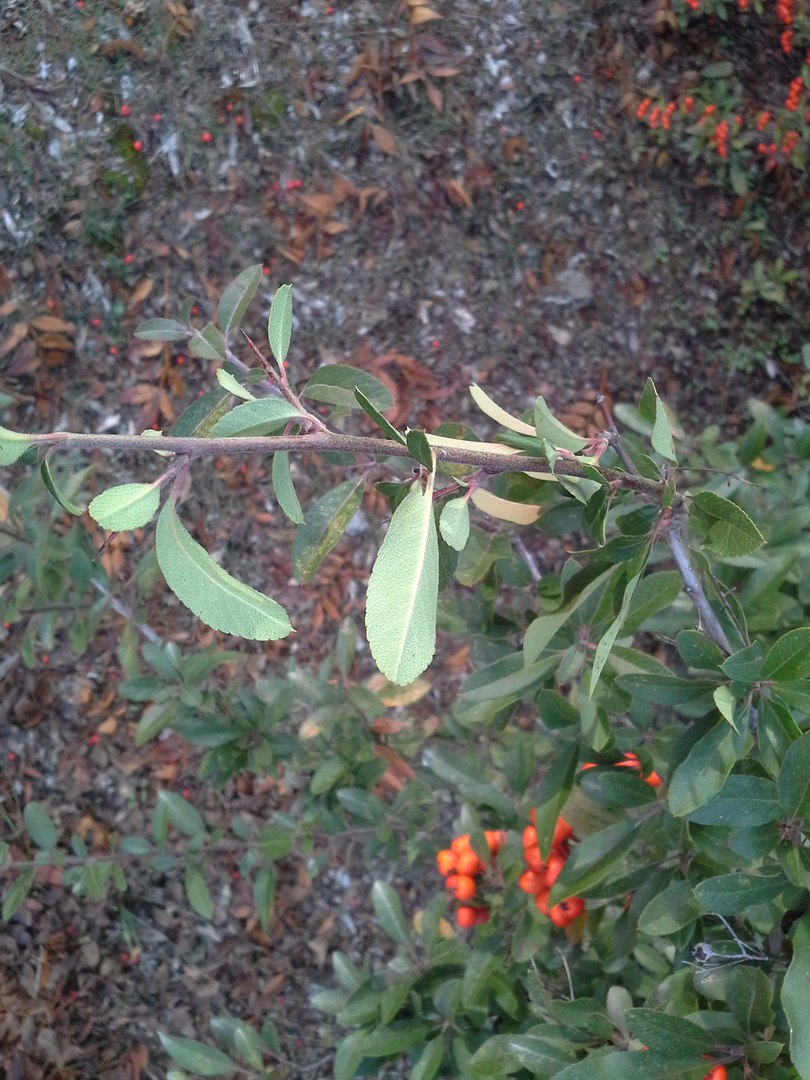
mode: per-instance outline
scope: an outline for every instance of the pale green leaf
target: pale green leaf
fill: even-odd
[[[227,286],[221,297],[218,308],[218,321],[221,331],[225,335],[238,326],[255,294],[262,279],[263,269],[261,264],[254,264],[243,271]]]
[[[294,523],[298,525],[304,524],[304,515],[293,484],[290,467],[290,454],[285,451],[278,451],[273,455],[272,468],[272,483],[277,501],[285,515]]]
[[[3,921],[9,921],[25,901],[34,883],[35,869],[22,871],[3,892],[2,917]]]
[[[268,321],[268,339],[272,353],[279,366],[283,365],[289,349],[292,329],[292,285],[287,284],[279,286],[274,296]]]
[[[335,364],[324,366],[315,371],[302,392],[302,396],[342,408],[353,409],[361,407],[354,390],[359,390],[365,399],[376,409],[383,412],[393,408],[394,401],[389,389],[379,379],[367,372],[348,365]]]
[[[159,1038],[166,1053],[183,1068],[205,1077],[226,1075],[238,1069],[238,1064],[217,1048],[209,1046],[192,1039],[173,1037],[158,1031]]]
[[[164,341],[171,341],[180,340],[189,336],[190,332],[188,326],[176,320],[164,318],[152,318],[140,323],[134,332],[134,336],[142,339]]]
[[[211,557],[190,535],[178,518],[173,502],[165,504],[158,520],[156,532],[156,553],[159,566],[170,589],[203,622],[217,630],[253,640],[279,640],[293,631],[286,611],[276,602],[234,578],[215,563]]]
[[[765,539],[751,518],[736,504],[712,492],[705,491],[697,494],[693,500],[693,505],[708,527],[706,547],[724,557],[739,557],[751,554],[765,543]]]
[[[15,462],[24,454],[31,444],[31,437],[27,434],[15,432],[0,426],[0,466],[9,465]]]
[[[782,985],[781,1000],[790,1030],[790,1058],[802,1080],[810,1080],[810,1010],[807,1005],[810,1000],[810,914],[805,913],[796,925],[793,937],[793,955]]]
[[[217,327],[210,323],[200,331],[194,334],[189,341],[188,346],[189,351],[193,356],[204,359],[223,360],[227,359],[227,349],[223,334]]]
[[[510,414],[490,398],[483,389],[476,384],[472,384],[469,389],[472,397],[479,409],[502,426],[525,435],[535,436],[535,428],[530,424]]]
[[[438,540],[432,502],[434,472],[426,475],[425,491],[417,481],[396,510],[378,555],[369,581],[366,610],[366,630],[371,652],[379,668],[392,682],[403,685],[412,681],[429,666],[435,650],[439,565]]]
[[[451,548],[457,551],[462,551],[466,545],[470,532],[470,521],[467,500],[462,497],[449,500],[445,505],[442,510],[439,522],[439,528],[443,539]]]
[[[342,483],[315,502],[307,511],[304,524],[298,528],[292,547],[291,560],[296,578],[303,582],[310,581],[323,560],[339,541],[360,505],[364,486],[363,477],[355,477]]]
[[[44,807],[38,802],[31,801],[26,804],[23,814],[24,825],[28,834],[38,848],[49,852],[56,846],[57,834],[55,827]]]
[[[554,448],[565,450],[576,453],[584,449],[588,440],[580,436],[556,419],[542,396],[536,398],[534,414],[536,434],[539,439],[546,439]]]
[[[205,832],[205,824],[199,812],[189,801],[182,796],[164,789],[158,792],[158,803],[166,807],[169,823],[189,837],[199,836]]]
[[[255,396],[245,387],[229,372],[223,368],[219,368],[216,372],[216,376],[220,386],[233,396],[237,397],[246,401],[255,400]]]
[[[266,932],[269,928],[271,915],[275,897],[277,877],[274,867],[270,865],[259,868],[253,886],[253,897],[262,930]]]
[[[640,414],[652,425],[651,443],[654,450],[669,461],[676,462],[671,430],[665,408],[659,397],[652,379],[648,378],[639,405]]]
[[[799,627],[784,634],[772,645],[765,658],[762,670],[762,678],[771,681],[790,682],[806,678],[810,673],[810,627]]]
[[[589,696],[592,697],[611,651],[625,621],[634,592],[643,574],[643,569],[627,583],[619,613],[600,640],[595,651],[589,685]]]
[[[291,404],[280,398],[268,397],[254,400],[238,406],[221,418],[210,431],[211,438],[232,437],[257,437],[266,436],[284,429],[291,420],[302,415]]]
[[[158,510],[160,487],[159,482],[149,483],[134,483],[115,486],[93,498],[88,508],[89,515],[103,528],[110,531],[124,531],[139,528],[147,524]]]
[[[611,566],[587,584],[578,594],[556,611],[539,617],[530,624],[524,636],[524,662],[527,667],[533,664],[543,652],[552,638],[579,606],[583,603],[600,587],[604,584],[609,576],[616,570],[616,566]]]

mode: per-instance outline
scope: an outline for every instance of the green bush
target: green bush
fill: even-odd
[[[289,456],[308,449],[386,464],[390,521],[369,582],[365,637],[385,680],[358,678],[357,630],[348,619],[318,672],[287,665],[248,689],[219,671],[238,672],[239,654],[217,649],[188,652],[153,642],[127,652],[123,695],[141,711],[136,740],[142,745],[169,725],[202,751],[201,776],[220,786],[242,771],[271,774],[281,763],[300,794],[260,830],[239,819],[212,830],[189,800],[167,790],[157,795],[150,836],[114,837],[109,855],[91,856],[76,836],[69,855],[45,806],[29,801],[17,830],[0,848],[7,876],[2,915],[9,920],[26,900],[43,862],[66,866],[65,884],[95,900],[126,884],[126,863],[182,873],[190,905],[205,919],[215,907],[204,875],[218,847],[237,852],[263,926],[271,920],[277,861],[297,850],[322,868],[340,837],[362,838],[367,856],[403,860],[422,886],[420,908],[406,912],[392,883],[376,881],[370,899],[394,955],[383,969],[334,954],[335,987],[316,994],[338,1079],[382,1075],[388,1061],[405,1063],[413,1080],[498,1076],[611,1077],[810,1077],[808,850],[810,729],[810,426],[754,401],[750,429],[732,442],[714,428],[691,440],[681,432],[648,380],[637,408],[604,409],[605,433],[589,440],[561,425],[541,397],[528,417],[514,417],[475,386],[472,400],[498,434],[488,443],[458,424],[436,433],[395,430],[385,418],[391,394],[367,372],[339,365],[320,368],[301,390],[291,383],[286,362],[292,325],[292,290],[278,288],[267,325],[272,362],[251,344],[252,369],[233,353],[236,331],[261,280],[261,267],[250,267],[225,290],[215,322],[196,330],[185,309],[178,320],[150,319],[138,336],[187,342],[188,351],[220,363],[215,386],[181,415],[171,432],[128,436],[0,431],[0,464],[90,449],[158,455],[158,479],[122,482],[95,496],[85,511],[104,530],[144,529],[156,515],[156,563],[171,590],[198,618],[224,633],[266,642],[291,632],[287,611],[219,566],[181,523],[182,502],[200,458],[270,453],[276,502],[296,526],[291,559],[298,580],[309,580],[353,519],[364,486],[354,473],[301,508]],[[267,1076],[280,1045],[272,1023],[257,1031],[235,1017],[212,1022],[214,1044],[161,1033],[162,1045],[179,1070],[210,1076],[250,1069]],[[414,708],[438,633],[467,644],[471,668],[436,734],[424,737],[416,724],[374,726],[391,703]],[[33,564],[23,548],[31,533],[8,536],[1,593],[7,622],[22,618],[19,577]],[[79,516],[83,473],[54,477],[47,465],[44,479],[65,510]],[[531,550],[542,536],[564,536],[571,552],[560,567],[538,568]],[[43,543],[46,565],[67,566],[79,540]],[[349,414],[376,424],[377,437],[344,433]],[[385,785],[393,762],[404,763],[396,784]],[[52,588],[67,590],[63,568]]]

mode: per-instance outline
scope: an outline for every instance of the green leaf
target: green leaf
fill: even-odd
[[[529,1033],[521,1034],[516,1033],[489,1037],[479,1048],[473,1056],[471,1063],[477,1075],[501,1077],[525,1069],[534,1075],[544,1077],[556,1074],[561,1066],[571,1062],[571,1055],[551,1044],[546,1039]]]
[[[647,673],[620,675],[616,681],[618,686],[640,700],[656,704],[672,706],[694,702],[704,697],[709,698],[717,684],[711,681],[693,678],[683,679],[679,677]]]
[[[751,685],[762,678],[762,668],[763,664],[761,643],[757,641],[725,658],[721,666],[722,672],[731,680]]]
[[[512,557],[512,550],[508,537],[502,533],[485,533],[477,527],[471,527],[469,540],[459,558],[455,574],[456,580],[465,586],[471,587],[483,578],[495,562]]]
[[[280,367],[282,367],[288,352],[291,338],[292,326],[292,286],[287,283],[278,287],[274,296],[268,321],[268,340],[273,355]]]
[[[761,777],[745,775],[730,775],[720,792],[707,803],[688,814],[688,820],[698,824],[737,827],[750,827],[777,820],[782,813],[775,783],[771,780]]]
[[[343,777],[348,769],[342,757],[334,757],[322,762],[314,774],[310,783],[310,792],[314,795],[321,795],[335,786]]]
[[[206,920],[210,920],[213,916],[214,906],[207,886],[201,873],[196,867],[189,865],[186,869],[184,879],[185,892],[191,906],[196,913]]]
[[[652,379],[648,378],[639,405],[640,414],[652,425],[651,441],[653,449],[663,457],[672,462],[677,462],[674,449],[670,427],[665,408],[658,395]]]
[[[2,912],[2,918],[5,922],[9,921],[25,901],[33,885],[36,871],[35,869],[28,869],[21,872],[6,889],[3,895]]]
[[[243,271],[226,287],[221,297],[218,308],[218,323],[223,334],[227,336],[231,330],[237,327],[241,321],[262,280],[263,269],[261,264],[254,264]]]
[[[206,393],[195,401],[181,413],[171,429],[171,436],[176,437],[187,437],[192,436],[207,437],[216,422],[230,411],[230,395],[225,389],[217,388]]]
[[[762,669],[762,678],[770,681],[789,682],[806,678],[810,673],[810,627],[799,627],[784,634],[772,645],[767,654]]]
[[[609,577],[617,568],[612,566],[597,575],[576,595],[554,612],[539,617],[530,624],[524,636],[524,662],[528,666],[537,660],[557,632],[577,609],[599,588],[606,582]]]
[[[723,721],[715,725],[693,745],[685,759],[678,764],[671,777],[668,794],[669,809],[675,817],[685,816],[704,806],[717,795],[725,783],[728,775],[741,754],[742,744],[741,737]]]
[[[700,630],[681,630],[676,636],[676,645],[678,652],[685,663],[690,667],[701,670],[716,670],[721,667],[725,659],[725,655],[716,644],[705,636]]]
[[[234,578],[216,564],[207,552],[190,535],[180,521],[172,502],[168,501],[161,512],[156,529],[156,552],[158,564],[169,587],[183,604],[205,623],[214,629],[252,640],[279,640],[293,631],[286,611],[276,602]]]
[[[727,1002],[730,1010],[744,1030],[751,1036],[761,1033],[773,1025],[774,1013],[772,1006],[773,987],[765,972],[752,966],[738,965],[729,970],[727,985]]]
[[[444,1036],[440,1035],[426,1043],[420,1055],[416,1061],[411,1071],[409,1080],[434,1080],[441,1068],[444,1057],[445,1041]]]
[[[174,319],[158,318],[153,318],[140,323],[133,333],[135,337],[148,340],[173,341],[189,337],[190,333],[188,326]]]
[[[790,1058],[802,1080],[810,1079],[810,1010],[807,1005],[810,1000],[810,914],[805,913],[796,924],[793,936],[793,957],[782,984],[781,1001],[790,1027]]]
[[[598,643],[593,658],[589,683],[588,696],[592,697],[614,644],[623,626],[633,594],[643,574],[643,567],[627,583],[624,590],[624,594],[619,612]]]
[[[724,557],[739,557],[748,555],[759,549],[766,541],[757,527],[747,514],[736,504],[712,492],[705,491],[697,494],[692,501],[692,508],[703,521],[708,530],[708,534],[705,546],[710,550]]]
[[[622,1051],[608,1054],[595,1054],[554,1074],[554,1080],[663,1080],[670,1077],[688,1077],[692,1080],[698,1080],[706,1068],[706,1061],[699,1067],[693,1054],[675,1058],[671,1055],[644,1051]]]
[[[405,436],[400,433],[372,404],[364,394],[360,390],[355,390],[355,397],[358,403],[366,414],[372,419],[377,426],[391,438],[405,447],[407,443]]]
[[[702,78],[725,78],[731,76],[734,71],[734,67],[731,61],[721,61],[707,65],[701,71]]]
[[[362,1044],[366,1036],[366,1031],[361,1029],[353,1032],[339,1043],[335,1056],[333,1071],[334,1080],[353,1080],[363,1059]]]
[[[223,1076],[237,1069],[237,1063],[218,1049],[188,1038],[177,1038],[158,1032],[159,1038],[164,1050],[180,1066],[202,1076]]]
[[[52,851],[57,842],[57,831],[46,810],[40,803],[32,801],[27,803],[24,809],[23,818],[26,830],[36,846],[45,851]]]
[[[550,852],[552,839],[557,820],[572,789],[579,759],[579,742],[574,742],[558,751],[533,800],[537,825],[537,841],[542,857],[546,858]]]
[[[767,903],[781,894],[790,885],[781,868],[771,868],[768,873],[759,875],[747,873],[731,873],[707,879],[697,884],[694,890],[696,898],[703,912],[726,916],[735,915],[755,905]]]
[[[223,360],[227,359],[227,348],[223,334],[217,327],[210,323],[200,330],[189,339],[188,349],[192,356],[204,359]]]
[[[415,1019],[411,1019],[395,1022],[387,1027],[379,1027],[367,1034],[361,1045],[363,1057],[389,1057],[397,1055],[422,1043],[431,1028],[428,1023]]]
[[[75,516],[81,516],[83,512],[81,508],[76,505],[60,492],[57,488],[50,469],[47,458],[41,462],[40,469],[41,475],[47,489],[61,507],[69,513]]]
[[[234,437],[258,437],[270,435],[284,429],[291,420],[302,415],[297,409],[281,398],[268,397],[251,401],[236,407],[216,422],[210,432],[211,438]]]
[[[234,396],[246,401],[256,400],[254,395],[244,386],[239,382],[233,374],[224,368],[218,368],[216,372],[217,380],[222,387],[229,395]]]
[[[465,497],[450,499],[443,507],[439,521],[439,527],[442,538],[455,551],[463,551],[470,534],[470,520],[468,504]]]
[[[426,476],[425,491],[417,481],[395,512],[373,568],[368,587],[366,610],[366,629],[371,653],[383,674],[394,683],[405,686],[421,674],[430,663],[435,651],[439,564],[438,541],[432,502],[434,472]]]
[[[90,502],[88,509],[90,516],[103,528],[110,531],[126,531],[142,527],[147,524],[158,510],[160,498],[160,486],[158,482],[150,483],[132,483],[115,486],[101,493]]]
[[[30,436],[26,434],[15,432],[0,426],[0,466],[9,465],[17,461],[26,451],[32,445]]]
[[[643,910],[638,920],[638,928],[640,932],[649,936],[668,936],[695,921],[700,916],[700,908],[694,896],[693,885],[688,881],[674,881],[652,899]]]
[[[289,829],[278,826],[269,826],[260,830],[258,837],[258,848],[265,859],[274,860],[282,858],[288,854],[292,847],[294,839],[294,833]]]
[[[403,914],[399,895],[391,885],[382,881],[375,881],[372,888],[371,897],[373,906],[378,920],[383,930],[395,943],[406,946],[410,944],[411,936],[408,925]]]
[[[630,1030],[637,1039],[648,1047],[650,1052],[658,1052],[668,1054],[673,1057],[684,1056],[691,1053],[697,1056],[704,1054],[712,1047],[714,1040],[712,1035],[688,1020],[650,1009],[634,1008],[627,1011],[626,1018]]]
[[[175,793],[163,789],[158,792],[158,803],[166,807],[169,823],[187,836],[194,837],[205,833],[205,824],[197,809],[186,799]]]
[[[304,524],[297,529],[292,548],[291,559],[294,574],[298,580],[305,583],[311,580],[325,557],[338,543],[360,505],[364,483],[362,477],[356,477],[342,483],[328,492],[307,509]]]
[[[553,886],[550,902],[554,904],[575,895],[579,895],[606,877],[617,864],[625,861],[632,846],[632,837],[641,827],[639,822],[623,821],[607,827],[587,837],[574,847],[559,877]]]
[[[547,439],[555,449],[561,449],[576,453],[584,449],[588,440],[578,435],[559,421],[554,416],[542,396],[536,399],[534,411],[534,419],[536,434],[539,439]]]
[[[253,886],[253,897],[262,930],[267,932],[270,924],[270,919],[275,898],[277,877],[274,866],[270,865],[259,868]]]
[[[779,798],[785,815],[801,817],[805,821],[810,820],[810,732],[804,734],[789,746],[785,755],[778,781]]]
[[[379,411],[386,411],[392,408],[395,403],[389,389],[376,377],[358,368],[340,364],[323,366],[314,372],[301,394],[312,399],[346,409],[355,409],[361,406],[355,392],[358,389],[366,401]]]
[[[430,472],[434,471],[435,465],[434,456],[426,436],[424,432],[419,430],[409,430],[406,435],[406,441],[411,457]]]
[[[290,453],[285,451],[278,451],[273,455],[272,468],[272,482],[275,495],[279,505],[286,516],[294,523],[298,525],[303,525],[305,520],[304,515],[293,484],[290,466]]]

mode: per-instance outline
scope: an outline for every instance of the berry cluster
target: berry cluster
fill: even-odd
[[[460,928],[465,929],[487,922],[490,915],[490,908],[484,904],[470,905],[468,902],[474,899],[478,890],[476,879],[486,871],[486,865],[472,849],[469,834],[463,834],[453,839],[449,849],[440,850],[437,855],[437,864],[439,871],[445,878],[446,887],[462,905],[456,910],[456,921]],[[485,831],[484,835],[492,858],[496,857],[506,838],[504,830]]]
[[[585,903],[581,897],[571,897],[549,908],[548,901],[551,888],[562,870],[570,852],[569,840],[575,839],[573,828],[561,815],[557,820],[551,841],[551,851],[547,859],[543,860],[537,843],[536,814],[532,809],[531,814],[532,824],[525,829],[523,835],[524,858],[528,868],[521,874],[518,883],[520,889],[535,898],[535,906],[540,913],[549,917],[554,925],[561,928],[568,926],[584,911]]]
[[[656,789],[662,786],[663,781],[654,769],[646,775],[642,775],[642,767],[637,755],[633,752],[626,752],[622,754],[623,760],[615,763],[615,768],[625,767],[634,769],[638,771],[641,779],[652,788]],[[597,767],[597,763],[591,762],[585,762],[582,767],[582,771]]]

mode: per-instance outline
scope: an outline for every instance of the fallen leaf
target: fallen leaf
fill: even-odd
[[[472,199],[461,181],[454,179],[445,182],[445,187],[451,199],[451,201],[465,205],[469,209],[473,209],[473,204]]]
[[[4,356],[11,351],[24,339],[28,332],[28,324],[25,322],[19,322],[12,325],[11,331],[4,341],[0,345],[0,357]]]
[[[55,333],[46,333],[37,338],[37,346],[42,350],[62,352],[72,352],[74,347],[73,342],[63,335]]]
[[[130,298],[130,309],[143,302],[150,294],[154,286],[154,279],[148,278],[143,278],[135,287]]]
[[[420,25],[426,22],[433,20],[441,19],[443,17],[428,7],[422,6],[410,8],[409,14],[409,18],[412,25]]]
[[[73,335],[75,332],[75,325],[54,316],[46,315],[41,315],[31,321],[30,325],[34,330],[45,333],[46,332],[63,333]]]
[[[370,124],[370,129],[373,137],[379,148],[385,153],[392,156],[397,156],[397,148],[396,143],[392,135],[383,126],[376,124]]]
[[[425,84],[428,97],[435,110],[440,114],[443,110],[443,99],[442,92],[431,82],[427,79],[425,79]]]

